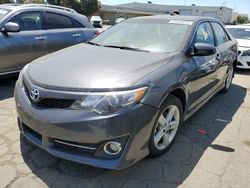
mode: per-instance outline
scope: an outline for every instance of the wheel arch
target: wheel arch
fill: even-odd
[[[162,105],[168,96],[172,95],[178,98],[178,100],[179,98],[181,102],[183,107],[183,112],[185,112],[187,104],[187,95],[184,88],[182,87],[173,87],[175,88],[171,88],[168,92],[167,91],[163,99],[160,104],[160,106]]]

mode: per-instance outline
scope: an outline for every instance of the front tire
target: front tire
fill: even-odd
[[[167,152],[168,150],[172,145],[177,135],[180,130],[183,120],[183,107],[181,102],[180,99],[172,95],[170,95],[165,101],[162,106],[161,105],[160,111],[152,130],[149,142],[149,156],[153,157],[161,155]]]

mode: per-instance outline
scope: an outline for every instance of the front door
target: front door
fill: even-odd
[[[6,34],[0,33],[0,44],[1,42],[0,49],[0,72],[12,71],[21,69],[24,65],[30,62],[36,58],[41,56],[45,54],[46,40],[46,33],[42,29],[42,12],[25,12],[17,15],[10,19],[9,22],[14,22],[19,24],[20,28],[20,32],[16,33],[8,33]]]
[[[192,56],[189,63],[194,67],[193,70],[190,75],[188,86],[189,98],[188,111],[190,111],[201,103],[209,97],[215,91],[218,84],[217,75],[217,71],[220,61],[217,57],[217,53],[213,55],[209,56]],[[203,22],[198,26],[193,43],[193,45],[196,43],[204,43],[209,44],[215,46],[215,44],[213,32],[211,26],[209,22]]]

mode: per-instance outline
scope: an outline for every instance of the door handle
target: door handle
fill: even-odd
[[[80,37],[82,35],[78,33],[74,33],[73,35],[72,33],[72,37]]]
[[[44,40],[48,38],[45,36],[38,36],[34,38],[36,39],[34,40]]]

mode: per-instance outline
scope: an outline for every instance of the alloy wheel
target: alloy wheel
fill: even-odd
[[[163,150],[169,146],[173,140],[178,130],[178,129],[180,122],[180,113],[178,107],[174,105],[170,105],[163,111],[159,118],[156,126],[154,132],[154,141],[155,147],[159,150]]]

